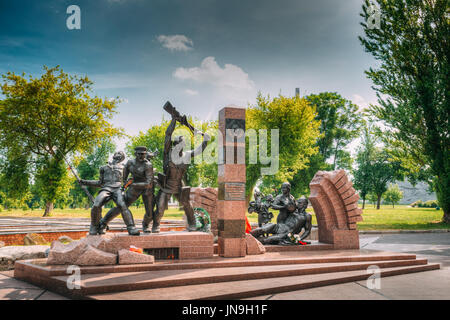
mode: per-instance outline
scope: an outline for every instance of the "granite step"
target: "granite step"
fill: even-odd
[[[228,282],[243,281],[262,279],[273,279],[269,282],[278,282],[274,278],[279,278],[352,271],[361,270],[365,273],[368,267],[375,265],[382,269],[412,266],[422,266],[427,265],[427,259],[409,259],[407,260],[399,260],[331,263],[318,263],[302,264],[235,267],[210,268],[206,269],[156,270],[140,272],[133,272],[90,274],[81,274],[81,289],[69,293],[83,296],[102,293],[137,290],[205,284],[216,283],[223,285]],[[56,287],[65,288],[69,276],[55,276],[51,278]]]
[[[85,297],[89,299],[104,300],[196,300],[219,299],[240,299],[310,288],[330,285],[364,280],[371,276],[365,269],[358,270],[289,276],[273,278],[255,279],[250,279],[235,281],[188,285],[173,287],[148,289],[96,294],[91,294]],[[432,270],[440,269],[440,264],[421,264],[419,265],[412,265],[381,268],[380,277],[385,277]]]
[[[229,258],[225,259],[217,256],[211,259],[201,259],[177,261],[158,261],[154,264],[122,265],[100,266],[80,266],[80,274],[116,273],[167,270],[199,269],[214,268],[239,267],[251,266],[290,265],[304,264],[325,263],[357,262],[399,260],[412,260],[416,259],[416,254],[407,254],[385,253],[381,252],[376,254],[365,254],[334,256],[327,255],[307,256],[286,256],[275,254],[271,254],[248,256],[245,258]],[[67,266],[60,266],[56,265],[48,266],[46,264],[47,259],[30,260],[18,261],[16,266],[17,272],[23,269],[28,270],[33,269],[33,273],[38,273],[45,277],[67,275]]]

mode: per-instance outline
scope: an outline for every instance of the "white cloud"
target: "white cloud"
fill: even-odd
[[[96,90],[109,89],[139,88],[149,87],[151,81],[148,77],[136,74],[128,73],[106,73],[102,74],[93,74],[88,77],[94,82],[93,88]]]
[[[201,83],[208,83],[220,88],[228,88],[249,90],[253,90],[255,86],[253,81],[249,79],[249,75],[236,65],[230,64],[226,64],[222,69],[217,63],[214,57],[206,57],[201,63],[200,67],[186,68],[181,67],[176,69],[173,74],[174,77],[181,80],[192,80]]]
[[[156,38],[162,45],[164,47],[170,50],[171,51],[188,51],[193,49],[193,41],[187,37],[183,35],[160,35]]]
[[[358,94],[353,94],[352,97],[352,102],[357,105],[358,105],[359,109],[359,111],[363,111],[363,110],[368,108],[371,104],[377,104],[376,98],[375,100],[373,100],[367,99],[362,96]]]
[[[193,90],[189,89],[187,89],[183,91],[188,95],[193,96],[200,94],[198,92],[198,91]]]

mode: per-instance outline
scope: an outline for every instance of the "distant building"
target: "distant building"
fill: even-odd
[[[436,200],[437,198],[435,192],[429,192],[429,185],[424,182],[419,182],[414,186],[406,180],[404,181],[399,181],[395,182],[403,193],[403,197],[400,201],[400,204],[410,204],[418,200],[420,200],[424,202],[430,200]]]

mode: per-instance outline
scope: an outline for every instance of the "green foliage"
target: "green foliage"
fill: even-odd
[[[36,190],[41,198],[45,201],[47,206],[53,207],[53,203],[58,200],[60,207],[64,207],[68,199],[69,190],[73,179],[70,178],[67,173],[67,169],[65,164],[61,159],[53,158],[49,156],[46,156],[39,159],[37,172],[35,178]]]
[[[263,182],[270,182],[272,186],[281,184],[284,181],[291,180],[298,171],[305,168],[311,156],[317,153],[318,149],[314,144],[319,136],[319,128],[320,122],[315,119],[316,115],[315,107],[310,104],[306,99],[298,97],[285,97],[281,95],[273,99],[266,98],[259,94],[257,98],[257,104],[253,106],[248,106],[246,114],[246,129],[254,129],[258,132],[259,129],[268,129],[268,147],[267,145],[268,154],[271,154],[271,140],[270,129],[279,129],[279,171],[273,176],[261,176],[261,169],[263,166],[258,160],[258,164],[247,164],[246,169],[246,196],[248,200],[250,199],[253,189],[260,178]],[[247,144],[247,153],[249,148]],[[259,143],[257,148],[260,148]]]
[[[398,204],[403,197],[403,192],[402,192],[397,184],[393,185],[394,184],[390,184],[388,188],[384,194],[383,195],[383,199],[388,203],[392,204],[393,208],[395,204]]]
[[[81,179],[90,180],[97,180],[99,177],[99,171],[100,167],[106,164],[110,155],[115,152],[116,146],[108,138],[102,139],[101,146],[96,146],[93,151],[88,153],[79,163],[76,168],[77,173]],[[87,208],[90,204],[88,198],[75,179],[70,190],[70,206],[75,208],[83,206]],[[99,188],[88,187],[89,192],[93,195],[98,192]]]
[[[363,134],[361,144],[359,148],[357,153],[356,160],[357,168],[352,171],[353,175],[353,182],[355,189],[357,189],[361,198],[363,201],[363,209],[364,207],[366,198],[372,189],[371,177],[371,173],[372,169],[371,162],[374,157],[376,141],[374,136],[372,135],[371,130],[372,129],[370,125],[365,125],[363,129]]]
[[[377,0],[381,15],[381,28],[369,28],[366,23],[362,23],[365,35],[359,39],[366,50],[378,60],[377,68],[371,68],[365,73],[373,82],[377,92],[379,105],[370,107],[370,113],[383,122],[386,128],[384,132],[385,140],[405,166],[416,173],[422,170],[434,176],[434,187],[444,212],[444,221],[450,224],[450,136],[449,131],[450,97],[449,64],[450,42],[450,20],[448,16],[448,0],[425,1],[421,0]],[[369,1],[365,0],[361,16],[367,21],[369,14]]]
[[[101,142],[104,137],[111,137],[121,134],[120,130],[114,128],[107,120],[111,118],[115,111],[117,100],[106,100],[96,97],[90,97],[89,93],[93,83],[86,77],[71,76],[65,73],[58,66],[54,68],[44,67],[44,74],[39,78],[28,77],[10,72],[2,75],[3,81],[1,92],[5,98],[0,101],[0,146],[17,155],[30,154],[36,159],[40,157],[41,166],[38,170],[36,181],[43,189],[41,193],[50,211],[53,206],[52,202],[63,197],[61,193],[65,190],[67,174],[62,171],[62,158],[69,154],[80,153],[90,150]]]
[[[376,146],[378,141],[376,136],[371,133],[371,125],[364,127],[363,133],[364,132],[361,146],[358,149],[356,160],[358,166],[353,172],[354,179],[353,180],[355,189],[359,190],[360,195],[364,202],[367,196],[371,193],[377,195],[377,207],[379,210],[382,195],[386,192],[388,183],[397,180],[403,180],[404,169],[401,165],[400,161],[392,159],[386,150]]]
[[[420,200],[416,201],[411,204],[411,207],[428,208],[438,208],[439,206],[438,202],[435,200],[431,200],[424,202],[423,202]]]
[[[152,126],[145,132],[141,132],[137,135],[131,138],[127,146],[127,153],[131,158],[134,154],[134,148],[138,146],[145,146],[151,151],[159,150],[159,155],[151,160],[155,171],[159,172],[163,172],[163,157],[165,136],[165,132],[170,123],[171,122],[163,119],[161,124]],[[196,159],[189,167],[186,176],[185,184],[192,186],[217,187],[217,163],[208,164],[202,160],[199,164]],[[191,117],[187,120],[197,129],[207,133],[211,136],[211,140],[208,144],[209,148],[217,144],[215,138],[218,127],[218,121],[205,121],[207,122],[194,121]],[[191,150],[200,145],[202,140],[201,136],[196,136],[195,139],[191,139]],[[176,130],[180,128],[187,130],[187,128],[177,123]],[[212,156],[217,156],[214,151]],[[175,137],[176,132],[175,130],[174,135]]]
[[[306,97],[309,102],[315,106],[317,114],[315,119],[320,121],[320,136],[317,141],[318,153],[310,158],[307,167],[298,171],[290,181],[292,186],[291,192],[296,195],[309,193],[309,184],[316,172],[320,170],[330,170],[343,169],[350,170],[353,162],[350,153],[346,150],[346,146],[352,142],[359,134],[362,123],[362,118],[357,106],[350,101],[345,99],[337,93],[324,92],[317,94],[312,94]]]
[[[30,180],[31,176],[29,164],[30,156],[26,154],[21,154],[13,152],[8,152],[5,156],[0,158],[0,203],[6,208],[28,208],[25,202],[29,201],[32,196],[30,192]]]
[[[340,169],[350,169],[351,165],[349,152],[345,151],[345,147],[357,137],[358,137],[362,121],[361,115],[358,111],[358,106],[354,104],[350,101],[345,99],[337,93],[324,92],[316,95],[312,94],[305,98],[316,107],[317,114],[316,119],[321,121],[320,132],[322,135],[318,140],[317,144],[319,148],[319,152],[323,157],[325,161],[333,159],[331,170]]]

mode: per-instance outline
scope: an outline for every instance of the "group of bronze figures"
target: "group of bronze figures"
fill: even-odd
[[[165,133],[165,138],[163,160],[163,173],[154,174],[152,159],[157,154],[149,151],[145,146],[135,147],[135,159],[131,159],[124,165],[125,154],[121,151],[115,153],[111,162],[100,168],[100,175],[99,180],[79,180],[82,185],[101,187],[100,191],[94,201],[91,211],[91,224],[89,232],[90,235],[104,234],[109,222],[121,213],[129,235],[139,235],[140,233],[136,226],[129,207],[141,196],[144,204],[145,210],[142,226],[144,233],[159,233],[161,220],[168,205],[169,198],[173,195],[183,208],[187,219],[188,231],[196,231],[196,223],[194,211],[189,201],[190,187],[184,185],[183,178],[193,157],[203,152],[210,138],[206,133],[202,133],[191,126],[187,121],[186,116],[181,116],[168,101],[163,108],[171,114],[172,119]],[[195,150],[183,152],[186,141],[182,135],[171,139],[177,122],[188,127],[194,135],[199,134],[203,136],[203,143]],[[102,207],[112,199],[117,206],[109,210],[102,219]],[[154,195],[156,185],[160,187],[158,193]],[[174,150],[178,159],[173,159]]]
[[[248,213],[256,212],[258,215],[258,227],[249,232],[263,244],[276,244],[287,245],[295,243],[293,239],[295,235],[299,235],[304,228],[302,235],[298,237],[298,241],[302,241],[310,235],[312,227],[312,216],[305,211],[308,205],[308,200],[304,198],[296,200],[290,193],[291,186],[288,182],[284,182],[281,187],[282,193],[274,198],[270,195],[263,197],[261,193],[257,190],[254,194],[255,201],[250,202]],[[270,222],[274,215],[268,210],[271,208],[279,211],[277,218],[276,224]]]
[[[124,222],[130,235],[139,235],[140,231],[136,228],[132,213],[129,208],[141,195],[145,210],[142,227],[144,233],[159,233],[161,220],[168,205],[169,200],[173,195],[183,208],[186,216],[188,232],[197,230],[197,219],[189,200],[190,196],[190,187],[184,185],[184,178],[193,157],[202,153],[205,149],[210,139],[208,135],[197,130],[188,123],[186,116],[182,116],[168,101],[163,108],[171,114],[172,119],[165,133],[163,160],[163,173],[154,174],[152,160],[158,152],[151,152],[144,146],[135,147],[135,158],[128,161],[123,165],[125,154],[121,151],[115,153],[111,162],[100,168],[100,175],[99,180],[79,180],[81,185],[101,188],[93,203],[91,210],[91,222],[89,234],[93,235],[104,234],[110,222],[121,213]],[[251,230],[251,234],[257,238],[264,244],[292,244],[292,235],[298,235],[304,228],[305,232],[298,239],[302,240],[309,236],[312,227],[310,214],[306,213],[308,199],[295,199],[290,193],[290,184],[286,182],[281,185],[282,193],[274,198],[271,194],[265,197],[257,190],[254,195],[255,201],[250,202],[249,213],[256,212],[258,216],[258,228]],[[203,138],[202,144],[194,150],[183,151],[186,143],[183,136],[172,137],[177,122],[189,128],[194,135],[201,134]],[[116,206],[109,210],[106,215],[102,218],[102,207],[112,200]],[[270,222],[274,216],[268,209],[279,210],[276,224]],[[159,187],[158,194],[154,194],[155,186]]]

